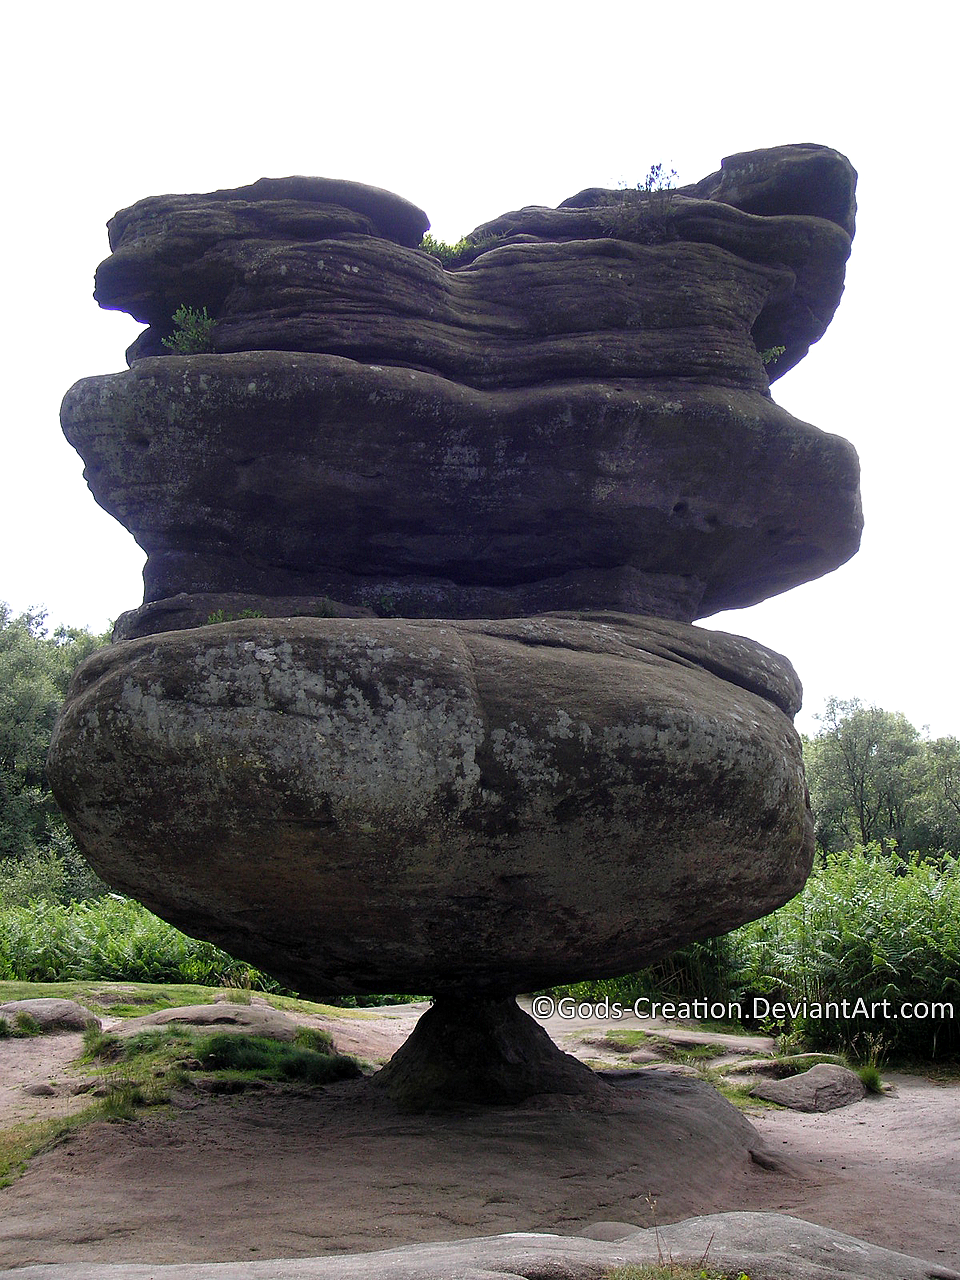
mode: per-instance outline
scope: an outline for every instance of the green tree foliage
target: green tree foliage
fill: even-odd
[[[929,858],[960,846],[960,742],[955,738],[925,739],[903,714],[865,706],[857,699],[846,701],[830,698],[820,718],[821,732],[805,743],[805,758],[819,846],[826,852],[878,844],[887,851],[918,852]]]
[[[83,896],[93,883],[90,872],[75,847],[47,785],[44,770],[52,730],[72,675],[79,663],[107,639],[82,629],[60,626],[48,635],[45,611],[35,608],[14,617],[8,605],[0,602],[0,896],[5,902],[26,901],[38,896],[60,898]]]

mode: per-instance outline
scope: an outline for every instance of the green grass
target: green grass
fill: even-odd
[[[67,1135],[89,1121],[96,1108],[89,1108],[84,1112],[67,1117],[20,1123],[0,1131],[0,1188],[8,1186],[20,1175],[29,1160],[53,1147]]]
[[[862,1065],[857,1069],[857,1073],[868,1092],[874,1094],[880,1094],[884,1092],[882,1076],[879,1067],[874,1063],[867,1063]]]
[[[331,1083],[337,1080],[355,1078],[361,1074],[359,1064],[353,1058],[295,1043],[284,1042],[261,1037],[220,1033],[197,1040],[193,1050],[201,1068],[209,1071],[251,1074],[257,1079],[281,1082],[298,1082],[315,1085]]]
[[[640,1047],[649,1047],[661,1060],[695,1066],[725,1054],[729,1051],[723,1045],[707,1044],[678,1044],[664,1036],[635,1029],[614,1029],[606,1032],[602,1038],[590,1040],[596,1047],[606,1047],[618,1053],[629,1053]]]
[[[25,1011],[17,1011],[12,1022],[6,1016],[0,1017],[0,1038],[26,1038],[35,1036],[40,1034],[41,1028],[36,1019],[29,1013]]]
[[[319,1086],[361,1075],[361,1066],[354,1058],[336,1053],[329,1033],[315,1028],[298,1028],[293,1043],[240,1034],[204,1034],[191,1027],[169,1025],[147,1029],[127,1038],[91,1027],[84,1033],[82,1054],[73,1068],[89,1080],[99,1097],[80,1112],[64,1118],[18,1124],[0,1132],[0,1187],[11,1184],[29,1161],[87,1123],[99,1120],[121,1122],[137,1118],[144,1109],[168,1103],[172,1090],[198,1088],[213,1092],[233,1092],[265,1084]],[[323,1008],[300,1001],[290,1002],[315,1012]],[[56,993],[76,997],[75,989]],[[35,993],[17,992],[21,998]]]
[[[16,981],[0,981],[0,1003],[17,1000],[54,997],[74,1000],[99,1016],[134,1017],[171,1008],[212,1003],[225,998],[231,1003],[250,1004],[251,994],[244,990],[194,984],[141,984],[101,982],[94,980],[76,980],[67,982],[35,983]],[[350,1010],[271,992],[257,992],[257,996],[274,1008],[282,1011],[336,1019],[347,1018],[353,1020],[376,1017],[374,1010],[354,1009]]]
[[[240,1033],[206,1033],[192,1027],[174,1024],[148,1028],[126,1037],[92,1028],[84,1033],[81,1063],[89,1067],[106,1069],[109,1078],[137,1088],[186,1085],[195,1074],[229,1073],[234,1077],[242,1076],[247,1080],[323,1084],[360,1075],[360,1066],[354,1058],[336,1053],[330,1033],[314,1028],[298,1028],[293,1042]]]

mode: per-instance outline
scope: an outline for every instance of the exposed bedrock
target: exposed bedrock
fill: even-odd
[[[97,501],[131,531],[148,554],[145,598],[150,603],[183,594],[230,593],[264,597],[298,597],[323,597],[400,616],[497,617],[597,606],[685,620],[757,601],[828,572],[855,552],[861,530],[857,455],[847,442],[793,418],[759,390],[713,386],[691,378],[553,383],[538,387],[477,390],[435,375],[323,355],[254,352],[143,360],[127,372],[82,380],[64,398],[64,432],[86,461],[86,477]],[[144,632],[161,626],[155,611],[140,622]],[[248,606],[273,615],[279,611],[252,599]]]
[[[799,891],[810,869],[813,841],[798,739],[790,719],[799,704],[799,686],[787,661],[750,641],[670,622],[604,614],[457,623],[378,619],[251,620],[127,641],[96,653],[78,672],[50,750],[50,783],[83,850],[107,880],[188,931],[212,939],[309,995],[394,990],[498,997],[555,983],[630,971],[695,938],[713,936],[772,910]]]

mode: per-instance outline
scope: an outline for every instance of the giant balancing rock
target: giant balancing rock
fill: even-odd
[[[83,850],[104,878],[192,933],[214,940],[310,995],[409,990],[440,996],[421,1045],[454,1044],[441,1013],[455,1001],[490,1001],[475,1022],[518,1044],[513,994],[555,982],[620,973],[775,909],[803,886],[814,850],[795,715],[801,691],[788,661],[752,642],[690,625],[717,610],[753,603],[834,569],[857,550],[861,526],[856,455],[849,443],[794,418],[774,403],[768,385],[822,336],[839,301],[853,229],[855,172],[838,152],[808,144],[733,156],[703,182],[671,192],[585,190],[556,209],[523,208],[476,229],[453,266],[420,247],[427,216],[391,193],[345,181],[292,177],[204,195],[154,197],[116,215],[95,296],[149,325],[129,351],[129,371],[81,380],[65,397],[62,419],[96,499],[130,530],[147,553],[144,605],[120,618],[112,645],[79,669],[50,748],[50,783]],[[182,304],[213,316],[207,351],[174,356],[162,345]],[[535,1089],[547,1049],[530,1039],[520,1094]],[[417,1049],[393,1078],[421,1070]]]

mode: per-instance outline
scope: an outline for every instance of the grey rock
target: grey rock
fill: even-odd
[[[264,1006],[235,1004],[226,1002],[169,1008],[126,1020],[115,1030],[124,1037],[137,1034],[144,1030],[168,1025],[193,1027],[218,1033],[255,1035],[290,1042],[295,1039],[298,1023],[281,1012]]]
[[[104,308],[126,310],[142,322],[169,330],[171,317],[180,305],[207,306],[216,314],[235,276],[230,253],[246,242],[296,244],[312,244],[328,238],[357,234],[389,240],[412,248],[418,245],[430,222],[423,211],[402,198],[384,190],[349,181],[311,177],[294,177],[261,180],[248,186],[200,194],[149,197],[116,214],[107,226],[112,254],[98,269],[95,296]]]
[[[438,998],[420,1018],[411,1035],[374,1079],[375,1088],[382,1089],[402,1110],[419,1111],[479,1104],[510,1105],[536,1094],[588,1094],[601,1098],[609,1088],[588,1066],[558,1048],[541,1025],[520,1009],[512,998],[489,999],[456,995]]]
[[[251,620],[127,641],[96,653],[79,669],[55,734],[48,769],[55,796],[90,862],[112,883],[191,933],[208,938],[312,995],[387,990],[505,994],[634,969],[694,938],[712,936],[772,910],[798,891],[808,874],[814,846],[799,745],[789,718],[799,703],[799,685],[786,660],[744,639],[659,620],[600,614],[461,623],[374,619]]]
[[[797,1054],[772,1056],[759,1058],[748,1057],[725,1065],[725,1074],[743,1074],[781,1078],[795,1075],[804,1070],[821,1063],[825,1055],[813,1052]],[[836,1065],[842,1065],[840,1058],[835,1058]]]
[[[100,1020],[90,1010],[72,1000],[61,998],[36,998],[12,1001],[0,1004],[0,1016],[12,1022],[18,1014],[25,1014],[35,1021],[42,1032],[83,1031],[89,1027],[100,1027]]]
[[[292,596],[308,597],[300,614],[319,596],[400,617],[500,617],[576,608],[613,608],[686,620],[757,601],[828,572],[855,552],[861,529],[857,458],[850,444],[793,418],[758,390],[625,378],[611,385],[590,380],[518,390],[478,391],[426,373],[360,364],[334,356],[258,352],[143,360],[129,372],[82,380],[64,398],[63,431],[86,462],[85,476],[98,502],[132,532],[149,556],[144,572],[147,602],[165,601],[182,593],[228,593],[237,604],[273,614]],[[264,608],[263,597],[285,597],[282,605]]]
[[[252,616],[267,617],[376,617],[374,609],[350,605],[324,597],[212,593],[188,595],[181,594],[151,602],[123,613],[117,618],[112,635],[113,642],[168,631],[186,629],[208,624],[241,620]]]
[[[213,349],[310,351],[424,369],[476,386],[518,384],[559,377],[685,376],[716,366],[728,377],[764,389],[768,379],[756,352],[772,345],[788,347],[770,373],[784,373],[822,335],[839,301],[854,224],[856,174],[845,157],[828,148],[803,145],[729,156],[718,173],[671,193],[584,192],[554,210],[527,207],[479,226],[469,237],[479,248],[458,271],[444,271],[439,261],[417,251],[427,215],[394,195],[354,183],[317,179],[262,180],[253,186],[203,195],[151,197],[116,215],[109,226],[112,255],[98,269],[96,295],[102,306],[126,310],[152,327],[131,349],[131,359],[160,354],[175,309],[185,301],[217,317]]]
[[[804,1072],[781,1080],[762,1081],[750,1090],[753,1095],[798,1111],[809,1112],[822,1112],[849,1105],[864,1098],[866,1094],[865,1085],[855,1073],[840,1065],[821,1063]]]
[[[849,445],[790,417],[769,399],[769,384],[822,336],[839,301],[853,227],[855,171],[831,149],[804,145],[729,157],[719,172],[680,192],[583,192],[557,209],[523,208],[476,229],[468,259],[451,271],[418,247],[427,216],[396,196],[358,184],[300,177],[202,195],[153,197],[117,214],[110,226],[111,256],[99,268],[96,295],[103,306],[125,309],[151,326],[130,351],[133,373],[83,380],[63,402],[63,430],[84,458],[91,491],[148,552],[145,601],[156,605],[182,595],[229,597],[274,617],[290,598],[333,600],[388,616],[505,617],[576,608],[613,608],[686,620],[753,603],[834,569],[856,551],[861,529],[857,458]],[[206,307],[215,320],[210,355],[170,356],[163,345],[181,303]],[[169,625],[176,610],[164,606],[120,626],[122,637]],[[785,347],[777,363],[763,365],[762,350]]]
[[[615,1241],[521,1232],[454,1242],[421,1244],[380,1252],[326,1257],[247,1262],[167,1264],[123,1263],[64,1264],[32,1266],[1,1272],[12,1280],[368,1280],[372,1276],[389,1276],[394,1280],[490,1280],[497,1275],[512,1280],[530,1280],[548,1275],[561,1275],[570,1280],[590,1280],[617,1267],[655,1263],[667,1256],[677,1263],[699,1264],[707,1253],[712,1268],[748,1271],[752,1280],[960,1280],[960,1272],[879,1247],[840,1232],[777,1213],[722,1213],[637,1232]]]

